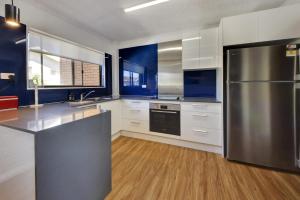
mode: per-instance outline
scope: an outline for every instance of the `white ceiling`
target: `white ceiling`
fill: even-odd
[[[114,41],[125,41],[158,34],[170,32],[190,30],[196,27],[206,27],[217,24],[222,17],[235,15],[248,12],[278,7],[286,3],[286,0],[170,0],[169,2],[130,13],[124,13],[123,8],[150,1],[151,0],[16,0],[16,5],[19,2],[31,4],[39,9],[43,9],[50,14],[84,30],[92,33],[96,35],[103,36]],[[47,24],[49,19],[45,18],[43,23]],[[55,26],[55,23],[49,23],[49,26]]]

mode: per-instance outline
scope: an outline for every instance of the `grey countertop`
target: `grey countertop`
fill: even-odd
[[[88,104],[82,107],[72,107],[67,103],[60,103],[46,104],[42,107],[38,108],[22,107],[17,110],[0,111],[0,126],[3,126],[27,132],[34,133],[51,128],[64,124],[69,123],[82,119],[90,117],[95,115],[100,114],[105,111],[99,109],[94,105],[100,103],[112,101],[122,99],[127,99],[157,101],[187,102],[195,102],[218,103],[222,103],[216,99],[202,98],[186,98],[178,100],[174,99],[163,99],[155,98],[147,96],[121,96],[118,98],[103,98]]]
[[[139,100],[159,101],[164,101],[181,102],[196,102],[213,103],[220,103],[222,102],[214,98],[208,98],[190,97],[186,97],[178,100],[176,99],[172,99],[160,98],[148,96],[140,96],[130,95],[126,95],[124,96],[120,96],[120,99]]]
[[[105,111],[98,109],[97,106],[90,106],[78,108],[79,107],[72,107],[67,103],[55,103],[51,104],[46,104],[39,108],[22,107],[17,110],[13,110],[3,111],[0,112],[0,126],[3,126],[23,131],[27,132],[34,133],[51,128],[64,124],[69,123],[86,118],[100,114]]]

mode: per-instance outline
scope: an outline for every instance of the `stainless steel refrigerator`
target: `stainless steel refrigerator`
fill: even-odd
[[[279,44],[269,45],[227,50],[227,106],[226,111],[227,131],[227,146],[226,156],[228,160],[238,161],[258,165],[279,169],[300,172],[299,164],[300,118],[300,72],[299,57],[300,39]]]

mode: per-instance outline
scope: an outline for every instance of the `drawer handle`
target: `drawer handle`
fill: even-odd
[[[208,115],[195,114],[193,114],[193,116],[198,117],[208,117]]]
[[[132,112],[141,112],[141,110],[129,110]]]
[[[202,105],[196,104],[192,104],[193,107],[198,107],[207,108],[209,106],[207,105]]]
[[[197,129],[193,129],[194,132],[196,132],[206,135],[208,134],[208,131],[201,130]]]
[[[142,124],[139,122],[132,121],[129,123],[137,125]]]
[[[140,104],[142,102],[137,101],[134,101],[130,103],[136,104]]]

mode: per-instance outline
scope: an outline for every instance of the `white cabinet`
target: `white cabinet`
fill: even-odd
[[[191,36],[182,40],[182,63],[183,69],[195,69],[199,68],[200,62],[199,58],[200,56],[200,34],[194,34],[196,35],[191,35]]]
[[[296,5],[281,7],[273,9],[265,10],[257,12],[235,16],[223,18],[221,22],[222,26],[223,40],[223,46],[251,43],[268,41],[285,39],[296,38],[300,38],[300,25],[299,27],[300,19],[300,4]]]
[[[210,28],[212,29],[208,29],[200,31],[200,51],[199,64],[199,68],[203,69],[208,68],[217,68],[218,66],[218,28]]]
[[[185,102],[181,104],[181,138],[184,140],[200,143],[218,146],[222,146],[222,133],[223,135],[222,126],[221,104],[217,103],[189,103]]]
[[[101,103],[99,104],[100,108],[106,110],[110,110],[111,112],[111,133],[112,135],[117,133],[122,129],[121,108],[121,102],[118,100],[114,100],[116,101],[112,101]]]
[[[276,40],[292,38],[299,38],[300,36],[300,14],[299,9],[300,11],[300,5],[294,5],[292,6],[282,7],[274,9],[259,12],[259,40],[261,41]]]
[[[258,13],[252,13],[248,14],[245,14],[236,16],[228,17],[222,19],[223,44],[224,46],[231,45],[239,44],[252,43],[258,41]]]
[[[122,103],[122,130],[136,132],[144,133],[148,133],[149,131],[149,103],[148,101],[140,100],[123,100]]]
[[[211,68],[217,68],[218,66],[218,28],[212,28],[210,29],[202,30],[197,34],[191,35],[190,37],[182,39],[182,44],[183,48],[182,52],[183,68],[185,70],[202,69]]]

